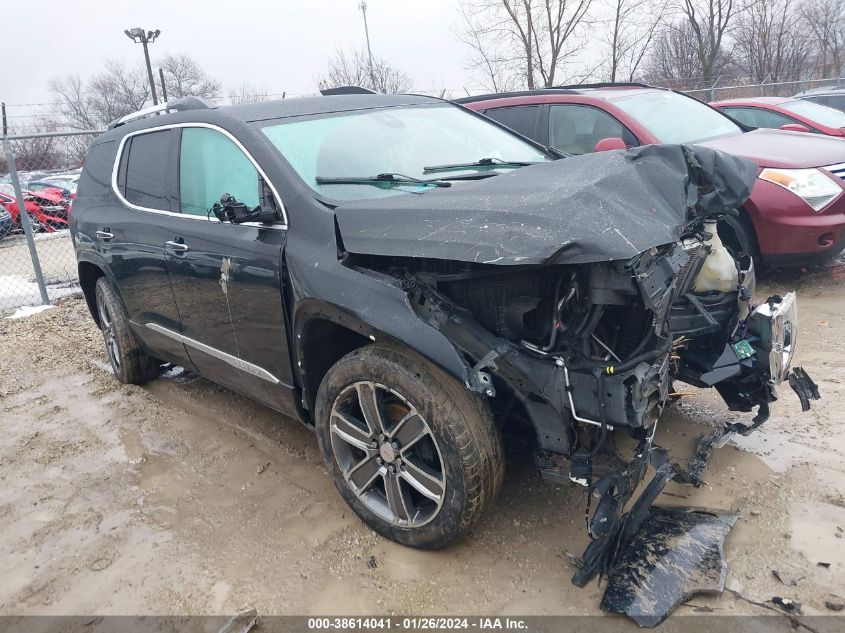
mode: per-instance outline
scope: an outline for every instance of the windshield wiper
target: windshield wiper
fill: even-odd
[[[330,177],[316,176],[315,180],[317,184],[363,184],[382,185],[386,184],[391,185],[416,185],[436,187],[450,187],[452,183],[439,180],[429,180],[421,179],[396,173],[382,173],[375,176],[334,176]]]
[[[487,157],[489,158],[483,158],[473,162],[428,166],[423,168],[424,173],[431,173],[458,170],[492,166],[521,167],[536,164],[536,162],[526,161],[511,161]]]

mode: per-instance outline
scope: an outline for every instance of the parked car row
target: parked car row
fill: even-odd
[[[23,173],[19,175],[26,208],[34,229],[38,232],[52,232],[67,228],[71,206],[76,193],[79,174],[72,173],[64,174]],[[15,197],[14,188],[9,177],[0,177],[0,207],[9,215],[10,225],[4,230],[1,216],[0,218],[0,238],[23,230],[21,223],[18,203]],[[25,177],[34,175],[36,180],[26,180]]]
[[[779,384],[790,384],[805,411],[820,394],[805,370],[792,366],[798,302],[794,293],[754,300],[755,276],[750,244],[722,245],[716,223],[746,208],[730,227],[758,220],[744,235],[767,258],[786,252],[817,254],[822,234],[841,237],[840,180],[815,166],[845,161],[838,140],[817,137],[816,159],[782,159],[801,135],[751,129],[707,106],[669,91],[629,86],[535,91],[475,99],[466,104],[492,118],[445,100],[413,95],[347,94],[225,106],[184,98],[117,120],[89,149],[70,223],[82,289],[117,379],[138,385],[157,377],[161,361],[177,364],[300,420],[314,431],[328,474],[351,509],[378,534],[411,547],[443,548],[467,533],[492,504],[506,474],[503,442],[517,435],[532,441],[543,478],[585,486],[591,541],[572,580],[580,587],[601,573],[609,579],[602,607],[654,626],[704,577],[714,579],[704,589],[720,590],[722,543],[736,515],[651,505],[668,481],[700,486],[711,450],[735,433],[749,434],[766,421]],[[757,414],[719,427],[696,441],[693,458],[678,464],[652,442],[675,379],[717,391],[731,411]],[[779,215],[759,208],[782,191],[797,200]],[[763,170],[742,155],[768,162]],[[650,466],[654,479],[641,488]],[[631,146],[630,151],[593,152]]]
[[[752,193],[736,215],[727,215],[719,224],[720,237],[734,253],[749,253],[763,266],[794,266],[824,262],[840,253],[845,245],[845,142],[825,135],[845,126],[845,113],[802,99],[737,100],[709,105],[676,91],[639,84],[598,84],[468,97],[457,101],[544,145],[575,155],[598,151],[664,143],[696,144],[753,160],[759,168]],[[767,123],[785,121],[786,112],[792,113],[785,130],[772,130]],[[813,135],[795,131],[810,126],[823,133]]]

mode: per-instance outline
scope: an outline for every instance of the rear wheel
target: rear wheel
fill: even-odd
[[[427,361],[394,348],[372,345],[348,354],[330,369],[318,390],[316,412],[318,442],[327,468],[343,498],[363,521],[381,535],[408,546],[428,549],[446,546],[468,531],[492,502],[502,483],[504,467],[501,440],[486,402]]]
[[[123,384],[142,384],[158,376],[158,363],[141,348],[128,326],[128,322],[121,304],[112,287],[105,277],[100,277],[95,284],[95,298],[98,318],[105,343],[106,351],[115,375]]]

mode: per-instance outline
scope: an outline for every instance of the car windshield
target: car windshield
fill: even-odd
[[[822,125],[837,128],[845,128],[845,112],[826,106],[806,100],[796,100],[779,104],[781,108],[812,120]]]
[[[612,102],[660,140],[661,143],[696,143],[719,137],[741,134],[743,130],[726,116],[697,100],[666,90],[652,92],[617,98]]]
[[[439,181],[520,168],[521,164],[552,160],[545,153],[516,136],[481,118],[449,104],[439,103],[429,105],[392,107],[353,112],[341,112],[280,122],[262,123],[262,131],[310,188],[325,197],[340,200],[356,200],[428,191],[436,188],[423,183],[376,177],[387,174],[400,174],[408,178]],[[370,178],[370,182],[347,182],[356,178]],[[438,166],[435,175],[424,168]],[[494,159],[474,165],[483,159]],[[446,171],[443,166],[455,168]]]

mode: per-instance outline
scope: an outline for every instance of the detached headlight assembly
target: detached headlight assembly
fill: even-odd
[[[749,332],[758,339],[752,344],[758,352],[758,360],[768,364],[770,380],[775,386],[786,379],[796,347],[798,322],[797,305],[797,297],[792,291],[781,297],[772,297],[765,303],[756,308],[749,319]]]
[[[817,169],[784,169],[766,168],[760,173],[759,178],[777,185],[784,187],[807,202],[816,212],[820,211],[841,194],[843,190],[841,186]]]

